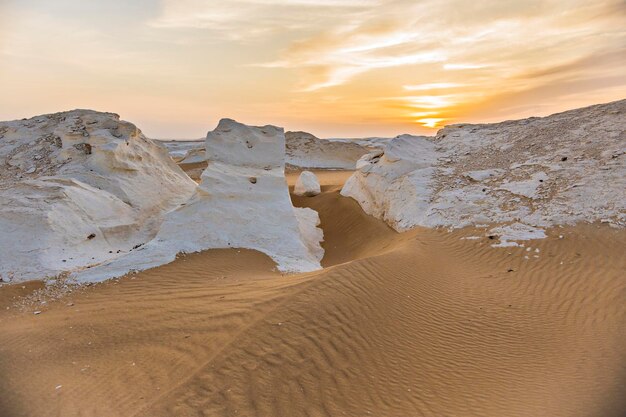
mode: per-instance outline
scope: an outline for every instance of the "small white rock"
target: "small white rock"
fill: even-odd
[[[309,197],[318,195],[322,191],[318,180],[316,176],[313,172],[307,171],[303,171],[300,175],[295,185],[294,194],[301,196],[305,196]]]

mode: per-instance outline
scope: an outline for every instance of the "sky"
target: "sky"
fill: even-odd
[[[626,98],[626,0],[236,0],[0,0],[0,120],[10,120],[77,108],[116,112],[153,138],[201,138],[225,116],[252,125],[273,124],[291,130],[304,130],[321,137],[393,136],[404,133],[432,135],[445,124],[489,122],[549,114],[573,108]]]

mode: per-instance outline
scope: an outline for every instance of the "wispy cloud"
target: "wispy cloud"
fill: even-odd
[[[448,63],[443,65],[443,69],[446,70],[467,70],[484,68],[488,65],[477,64],[465,63]]]
[[[337,22],[328,29],[314,33],[303,40],[297,40],[284,50],[280,59],[268,65],[276,67],[302,69],[302,91],[311,91],[345,84],[360,74],[384,68],[414,67],[418,79],[421,65],[441,63],[440,69],[457,72],[473,83],[484,86],[486,80],[505,79],[547,65],[553,66],[591,54],[601,45],[617,44],[624,41],[624,33],[619,24],[625,22],[601,11],[605,8],[614,8],[614,4],[609,2],[595,7],[588,7],[575,0],[569,1],[544,0],[527,2],[526,6],[507,2],[481,2],[471,7],[454,0],[411,2],[400,0],[388,0],[384,7],[362,12],[348,23]],[[464,11],[466,20],[461,23],[456,12],[460,9]],[[429,84],[444,84],[438,74]],[[584,19],[591,13],[600,16],[598,21]],[[448,87],[455,86],[460,88],[467,83],[447,83]]]
[[[301,31],[313,29],[324,19],[337,19],[341,14],[361,11],[380,5],[380,0],[237,0],[162,0],[158,16],[150,21],[149,25],[156,28],[169,29],[202,29],[210,32],[217,38],[245,41],[254,40],[263,35],[277,33],[288,35],[290,31]]]
[[[415,85],[404,85],[403,88],[408,91],[420,91],[439,90],[455,88],[463,87],[464,85],[460,83],[442,82],[438,82],[436,83],[431,83]]]

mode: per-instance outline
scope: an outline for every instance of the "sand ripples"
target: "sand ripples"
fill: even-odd
[[[120,280],[85,289],[71,297],[72,307],[64,300],[51,304],[40,316],[8,310],[0,315],[0,391],[0,415],[6,416],[371,416],[616,416],[626,410],[623,400],[626,353],[623,345],[626,314],[626,262],[619,249],[626,247],[626,234],[603,227],[583,226],[556,231],[548,239],[530,244],[532,248],[490,248],[490,239],[460,240],[464,236],[480,234],[475,229],[453,232],[418,230],[400,236],[380,222],[363,215],[354,201],[340,197],[335,188],[327,186],[321,196],[294,201],[319,210],[326,237],[326,270],[289,277],[278,274],[269,258],[253,251],[211,251],[182,258],[175,263]]]

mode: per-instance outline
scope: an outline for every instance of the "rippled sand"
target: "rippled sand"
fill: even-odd
[[[313,198],[294,198],[294,204],[318,209],[325,235],[324,271],[284,277],[267,256],[248,250],[214,250],[182,257],[174,263],[114,281],[86,287],[44,305],[31,301],[39,283],[0,287],[0,416],[7,416],[272,416],[619,416],[626,413],[626,256],[626,232],[595,225],[550,230],[549,238],[527,244],[532,248],[492,248],[483,230],[469,229],[452,232],[421,229],[398,235],[381,222],[364,214],[355,202],[338,194],[347,172],[321,172],[322,194]],[[296,174],[288,175],[292,185]]]

